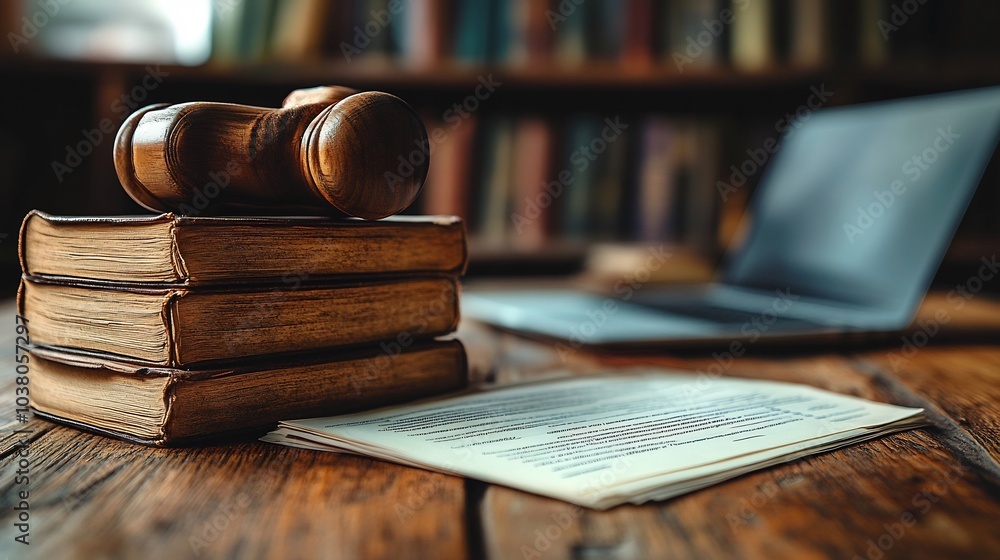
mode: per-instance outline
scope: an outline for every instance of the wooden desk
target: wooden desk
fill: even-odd
[[[22,426],[13,417],[13,308],[6,306],[4,332],[0,456],[3,481],[0,557],[21,558],[394,558],[624,559],[629,558],[935,558],[1000,557],[1000,344],[930,345],[900,362],[889,357],[899,346],[836,354],[778,355],[751,351],[724,370],[727,375],[798,381],[866,398],[926,408],[934,427],[895,435],[752,474],[666,502],[595,512],[506,488],[355,457],[293,449],[254,441],[190,449],[150,449],[91,435],[35,419]],[[548,348],[469,324],[462,327],[477,373],[508,382],[531,377],[549,365],[562,363]],[[13,428],[31,429],[29,451],[30,548],[15,543],[17,443]],[[716,360],[710,357],[601,358],[580,353],[568,357],[573,366],[637,361],[706,371]],[[966,308],[961,315],[987,320],[991,313]]]

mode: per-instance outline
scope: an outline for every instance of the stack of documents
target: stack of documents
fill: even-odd
[[[702,377],[664,370],[630,369],[507,387],[348,415],[283,422],[262,440],[309,449],[354,453],[424,469],[472,478],[555,498],[596,509],[670,498],[766,467],[926,424],[921,410],[867,401],[802,385],[769,381]]]

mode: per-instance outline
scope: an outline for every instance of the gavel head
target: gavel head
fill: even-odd
[[[332,86],[295,91],[287,97],[281,110],[219,103],[189,103],[151,106],[138,110],[123,123],[115,142],[115,166],[123,186],[132,198],[148,209],[186,214],[340,213],[372,220],[401,212],[414,201],[425,179],[429,163],[429,144],[423,124],[414,111],[398,97],[379,92],[358,93],[348,88]]]
[[[352,95],[325,109],[309,123],[301,142],[301,160],[307,183],[319,195],[339,210],[350,215],[371,219],[380,218],[400,212],[412,203],[425,180],[429,163],[429,147],[426,131],[420,119],[408,105],[397,97],[382,92],[365,92]]]

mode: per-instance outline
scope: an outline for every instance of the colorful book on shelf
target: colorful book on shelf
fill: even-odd
[[[355,9],[354,2],[348,1],[340,2],[324,2],[327,4],[322,27],[324,31],[319,42],[320,56],[325,59],[336,60],[344,60],[346,51],[351,54],[351,49],[345,49],[345,44],[353,47],[360,48],[359,43],[358,31],[354,29],[354,13]],[[349,61],[354,60],[353,55]]]
[[[578,239],[584,238],[591,232],[591,208],[597,192],[597,175],[596,156],[589,150],[590,143],[596,138],[600,138],[601,130],[600,122],[589,116],[580,116],[570,122],[566,130],[565,154],[561,163],[570,173],[570,180],[564,185],[559,206],[561,213],[561,229],[564,237]]]
[[[721,252],[742,242],[748,223],[744,219],[744,214],[748,206],[751,193],[761,175],[761,170],[747,153],[748,147],[759,147],[769,138],[774,137],[773,123],[758,118],[754,123],[739,124],[730,118],[717,126],[719,130],[727,130],[727,134],[721,134],[717,129],[715,137],[719,143],[718,154],[727,167],[719,171],[719,176],[715,185],[714,194],[718,195],[717,224],[715,238],[717,251]]]
[[[376,60],[386,59],[393,55],[395,43],[394,30],[398,28],[391,23],[391,14],[387,11],[388,0],[354,0],[355,9],[353,13],[354,19],[352,29],[358,29],[363,30],[365,36],[369,42],[367,46],[362,49],[362,56]],[[379,21],[380,17],[384,21],[390,17],[389,23],[384,24]],[[379,29],[373,33],[372,29]]]
[[[676,64],[673,58],[673,39],[671,35],[673,10],[671,2],[654,2],[652,9],[650,21],[645,24],[651,26],[651,40],[652,56],[656,65],[668,65],[673,68]]]
[[[488,5],[488,16],[489,26],[487,30],[487,60],[492,63],[499,64],[509,63],[515,50],[514,40],[515,4],[516,0],[479,0]]]
[[[791,0],[789,23],[791,30],[790,63],[796,66],[807,68],[821,67],[828,62],[830,57],[829,44],[828,8],[826,0]],[[861,51],[867,51],[870,47],[863,47]],[[880,57],[880,55],[873,52],[871,56]],[[874,45],[876,50],[882,50],[878,45]],[[869,2],[862,5],[878,4]]]
[[[721,9],[717,0],[676,0],[668,4],[670,10],[668,35],[671,47],[667,58],[672,61],[683,70],[689,67],[711,67],[720,64],[724,58],[724,35],[728,35],[728,26],[720,20]]]
[[[793,55],[791,51],[794,31],[793,26],[792,0],[769,0],[771,4],[770,17],[770,24],[771,35],[770,40],[774,64],[788,65]]]
[[[470,65],[482,64],[488,61],[490,49],[489,40],[490,35],[489,30],[491,25],[490,18],[490,0],[455,0],[455,10],[454,41],[453,56],[457,62]]]
[[[719,195],[716,185],[719,175],[719,159],[721,147],[719,127],[711,122],[691,124],[686,135],[687,145],[688,189],[685,208],[681,211],[685,214],[685,228],[682,234],[682,242],[693,249],[710,254],[715,250],[714,242],[717,229],[717,211]]]
[[[625,10],[623,27],[624,31],[620,55],[621,62],[627,67],[635,67],[644,68],[652,66],[655,58],[654,36],[660,34],[653,32],[656,11],[653,0],[624,0]]]
[[[650,0],[592,0],[588,2],[551,2],[528,0],[347,0],[340,2],[262,0],[258,2],[221,2],[213,26],[213,58],[224,61],[258,61],[266,56],[289,61],[309,59],[322,55],[335,59],[344,57],[343,44],[360,49],[364,59],[394,58],[419,68],[451,63],[530,65],[542,62],[576,65],[612,61],[635,67],[649,67],[653,62],[674,66],[674,55],[690,56],[692,64],[710,66],[729,60],[737,70],[759,70],[780,62],[807,69],[829,63],[830,52],[876,65],[892,59],[919,57],[930,51],[966,55],[971,48],[981,50],[997,42],[983,36],[975,45],[964,39],[968,36],[982,37],[991,14],[1000,13],[990,5],[966,11],[961,4],[896,16],[891,0],[874,0],[854,4],[824,0],[675,0],[667,3]],[[905,30],[890,21],[894,15],[899,22],[905,16]]]
[[[274,17],[274,32],[269,45],[269,55],[275,59],[292,62],[315,59],[320,53],[327,12],[329,5],[322,0],[298,0],[290,2],[279,2]]]
[[[571,11],[565,10],[566,14],[559,12],[560,18],[554,20],[553,24],[555,37],[553,57],[557,64],[574,66],[583,64],[587,58],[587,33],[585,17],[583,12],[587,9],[588,3],[578,5],[574,4],[575,8]]]
[[[399,43],[402,49],[401,56],[404,63],[413,67],[428,68],[444,62],[446,44],[445,34],[447,27],[445,7],[446,0],[410,0],[401,7],[398,15],[394,16],[393,26],[400,34]]]
[[[540,65],[549,62],[554,38],[550,23],[550,8],[546,2],[539,2],[535,0],[515,0],[514,4],[511,24],[512,42],[507,61],[513,66]]]
[[[731,46],[730,59],[734,67],[741,70],[759,70],[768,68],[774,63],[775,57],[772,33],[773,16],[772,11],[772,0],[756,0],[743,3],[734,9],[735,16],[731,28]]]
[[[889,53],[889,43],[886,39],[891,36],[891,28],[884,27],[888,13],[888,4],[881,1],[870,1],[859,4],[859,61],[866,65],[877,67],[885,63]],[[803,0],[798,1],[802,4],[809,4]],[[816,0],[815,5],[821,2]],[[804,8],[813,10],[817,8]]]
[[[668,238],[673,226],[672,220],[677,192],[677,180],[678,134],[676,122],[661,117],[649,117],[642,125],[642,151],[637,180],[636,235],[643,240],[663,240]]]
[[[431,158],[427,178],[421,192],[423,213],[435,215],[464,215],[468,213],[469,194],[473,183],[471,178],[473,167],[475,139],[479,127],[476,117],[470,116],[469,118],[447,122],[433,118],[424,118],[429,131],[443,130],[443,139],[432,147]]]
[[[241,17],[239,28],[236,38],[236,54],[240,61],[259,61],[263,59],[268,50],[268,45],[272,36],[274,16],[278,4],[277,0],[260,0],[256,2],[246,2],[247,6],[240,11]]]
[[[501,118],[490,121],[486,127],[482,150],[482,164],[480,178],[479,206],[477,214],[478,232],[486,241],[498,243],[507,238],[512,181],[513,161],[513,144],[514,122],[508,118]]]
[[[97,356],[35,347],[31,349],[32,407],[40,416],[83,429],[149,445],[168,446],[203,440],[210,437],[259,432],[272,428],[278,421],[327,414],[335,414],[393,404],[461,389],[467,381],[465,352],[460,342],[452,341],[413,342],[387,352],[384,346],[367,347],[332,353],[305,354],[279,360],[255,359],[224,367],[193,369],[155,367]]]
[[[537,248],[544,244],[548,237],[551,207],[555,200],[546,190],[551,174],[551,159],[554,136],[550,121],[540,118],[524,118],[517,122],[514,134],[514,165],[512,193],[511,233],[509,237],[512,245],[527,248]]]
[[[625,6],[620,0],[592,0],[582,14],[585,19],[586,33],[586,49],[588,60],[615,62],[621,55],[626,23]]]
[[[213,20],[211,40],[212,45],[211,56],[214,61],[229,64],[240,61],[241,56],[239,50],[239,42],[242,31],[241,26],[244,11],[251,9],[246,2],[221,2],[213,6]]]
[[[607,143],[605,151],[596,162],[593,197],[590,202],[591,232],[600,238],[607,239],[615,238],[620,234],[623,206],[625,202],[625,188],[631,174],[629,168],[629,153],[631,141],[628,129],[622,135]]]

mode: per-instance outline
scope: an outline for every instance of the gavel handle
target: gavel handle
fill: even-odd
[[[429,156],[424,147],[429,145],[423,123],[411,107],[395,96],[379,92],[358,92],[337,86],[294,91],[280,110],[223,103],[198,102],[146,107],[131,115],[120,129],[115,146],[115,166],[123,186],[136,201],[153,211],[175,211],[191,215],[235,210],[239,213],[292,213],[345,214],[375,220],[403,211],[417,196],[426,176]]]
[[[232,104],[203,102],[150,105],[132,114],[120,128],[115,145],[115,166],[124,188],[142,206],[157,212],[179,210],[189,214],[201,214],[210,204],[212,213],[229,210],[272,213],[277,210],[337,213],[328,205],[323,203],[311,189],[300,160],[301,142],[309,123],[324,109],[357,92],[349,88],[331,86],[293,91],[285,100],[281,110]],[[214,201],[224,188],[226,192],[225,201]]]

